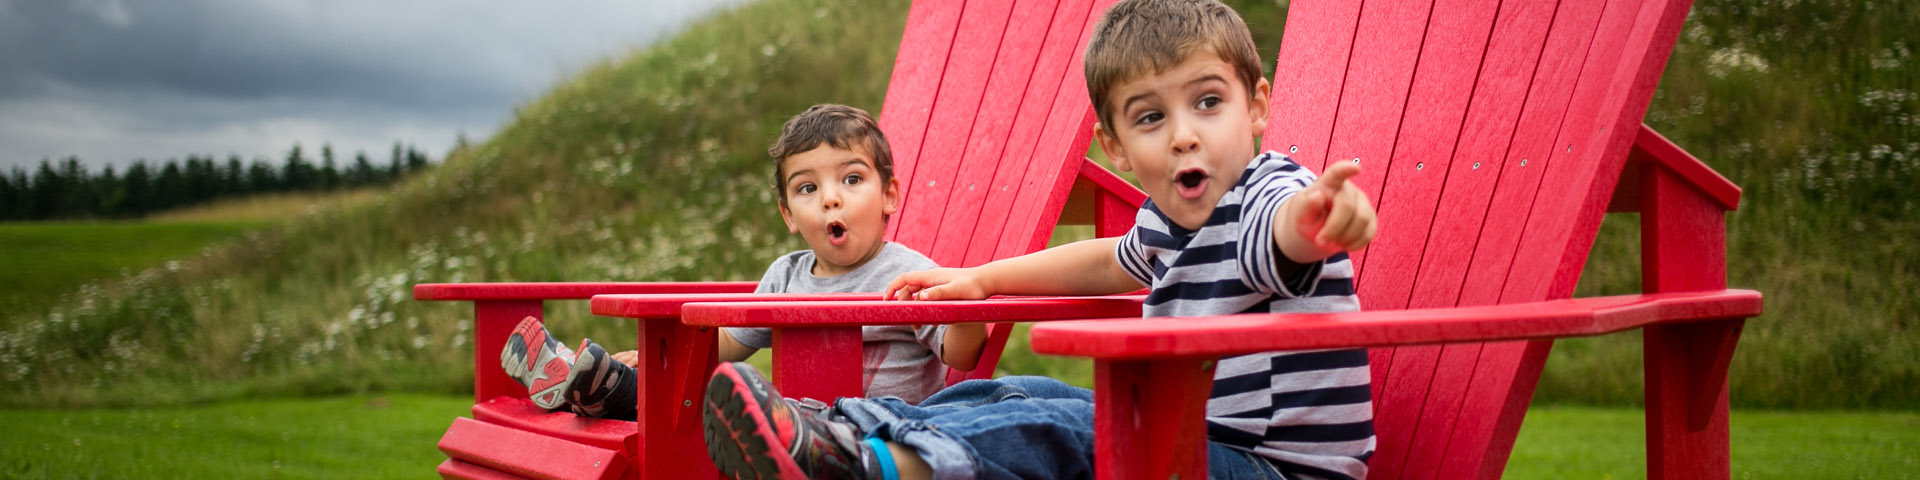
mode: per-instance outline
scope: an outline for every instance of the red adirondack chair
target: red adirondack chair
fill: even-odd
[[[1728,474],[1726,371],[1742,322],[1761,311],[1758,292],[1726,289],[1724,212],[1737,206],[1740,189],[1640,123],[1690,3],[1686,0],[1353,2],[1323,0],[1293,2],[1283,42],[1265,148],[1286,151],[1316,171],[1328,161],[1360,162],[1369,172],[1358,178],[1380,211],[1380,235],[1369,249],[1353,254],[1364,313],[1051,322],[1034,327],[1032,345],[1036,352],[1091,357],[1096,361],[1098,474],[1107,478],[1205,478],[1203,414],[1215,357],[1255,351],[1371,347],[1378,448],[1370,463],[1372,477],[1499,477],[1554,338],[1643,329],[1646,347],[1649,472],[1653,478],[1726,478]],[[896,321],[1000,321],[1020,318],[987,301],[925,304],[851,302],[688,305],[685,322],[698,325],[802,324],[822,319]],[[1604,212],[1641,212],[1645,294],[1569,300]]]
[[[880,121],[890,140],[906,204],[890,221],[889,238],[925,253],[942,265],[973,265],[1044,248],[1056,224],[1093,224],[1098,235],[1124,233],[1145,194],[1084,157],[1092,110],[1080,78],[1079,56],[1098,12],[1112,1],[1062,0],[967,2],[923,1],[912,5]],[[713,329],[679,323],[681,305],[706,301],[792,301],[877,300],[878,294],[820,295],[753,295],[753,282],[721,283],[477,284],[416,286],[415,299],[473,301],[476,308],[476,388],[473,418],[457,418],[438,445],[450,457],[438,470],[449,478],[712,478],[715,474],[701,439],[699,397],[715,362]],[[637,422],[594,419],[542,411],[527,401],[525,389],[501,372],[497,355],[511,327],[527,315],[539,316],[543,300],[590,298],[596,315],[641,319],[638,344],[642,361]],[[778,329],[774,336],[775,381],[785,390],[825,396],[860,394],[860,338],[857,325],[841,328]],[[1139,315],[1139,298],[1030,300],[1021,303],[1032,318]],[[991,376],[1011,327],[993,324],[986,350],[973,372],[950,371],[948,383]]]

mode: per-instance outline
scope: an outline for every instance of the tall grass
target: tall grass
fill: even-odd
[[[1732,367],[1731,396],[1737,405],[1783,408],[1920,407],[1920,280],[1920,216],[1916,216],[1914,186],[1920,183],[1920,100],[1913,89],[1920,84],[1920,5],[1901,1],[1697,1],[1645,121],[1744,188],[1740,209],[1728,215],[1729,284],[1767,294],[1765,314],[1748,321]],[[1617,404],[1637,404],[1642,386],[1637,335],[1559,342],[1537,396],[1542,401]],[[1577,296],[1638,292],[1637,219],[1626,215],[1606,221],[1587,267]]]

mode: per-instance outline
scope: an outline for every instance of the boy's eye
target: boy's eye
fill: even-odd
[[[809,194],[813,193],[816,189],[815,185],[811,183],[807,183],[798,185],[795,189],[797,193],[802,194]]]
[[[1159,122],[1163,119],[1164,115],[1158,112],[1149,112],[1138,117],[1136,121],[1136,125],[1146,125]]]
[[[847,185],[855,185],[859,184],[863,180],[861,176],[857,174],[851,174],[843,178],[843,183]]]
[[[1196,107],[1202,110],[1209,110],[1219,105],[1223,101],[1220,97],[1209,95],[1199,100]]]

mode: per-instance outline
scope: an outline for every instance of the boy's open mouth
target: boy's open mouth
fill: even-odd
[[[1205,191],[1209,178],[1201,169],[1189,169],[1178,173],[1175,179],[1179,196],[1188,200],[1200,198]]]
[[[836,220],[828,225],[830,243],[837,246],[843,244],[847,239],[847,228]]]

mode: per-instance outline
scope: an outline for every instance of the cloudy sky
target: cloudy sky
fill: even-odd
[[[486,137],[507,120],[514,106],[535,99],[567,74],[673,33],[681,24],[730,0],[0,0],[0,170],[37,165],[43,159],[78,155],[93,171],[108,163],[123,166],[139,158],[157,162],[194,153],[269,157],[277,162],[296,141],[312,152],[329,142],[343,161],[361,149],[383,161],[395,140],[414,144],[438,160],[462,132],[475,141]]]

